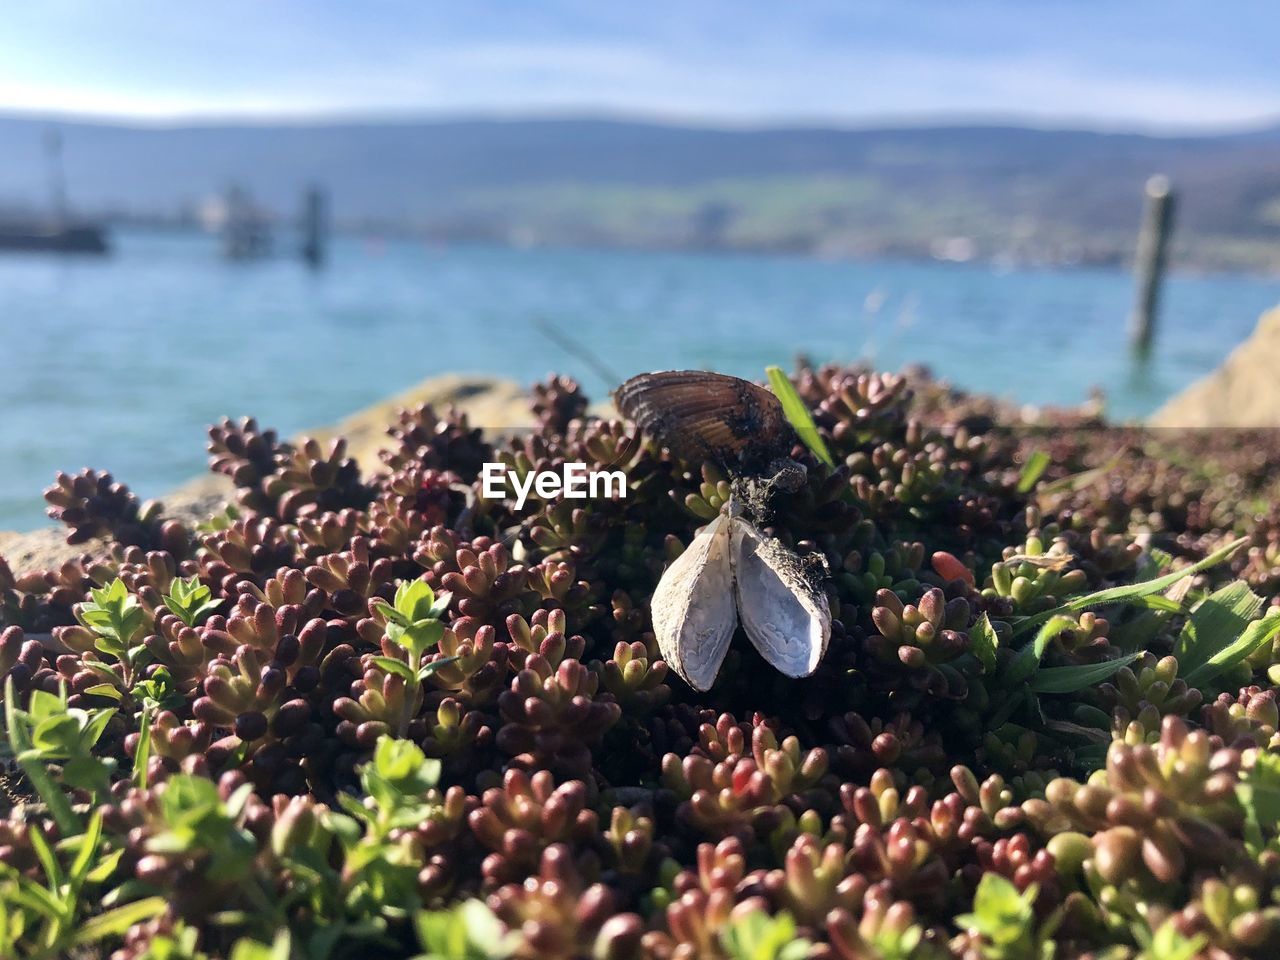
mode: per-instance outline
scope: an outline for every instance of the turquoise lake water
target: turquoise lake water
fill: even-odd
[[[758,378],[768,362],[788,365],[799,350],[821,360],[868,359],[887,370],[917,361],[959,385],[1027,402],[1074,404],[1100,385],[1114,417],[1141,417],[1188,382],[1210,371],[1250,331],[1263,310],[1280,302],[1280,279],[1227,276],[1172,278],[1166,286],[1159,341],[1148,369],[1136,372],[1127,354],[1125,325],[1133,291],[1128,275],[1110,270],[999,270],[983,265],[824,261],[762,256],[430,247],[418,243],[339,240],[327,270],[313,274],[293,259],[227,264],[211,237],[118,233],[113,257],[98,261],[7,255],[0,265],[0,529],[32,527],[44,521],[40,492],[58,469],[106,468],[144,497],[158,494],[204,469],[205,425],[224,415],[252,415],[288,434],[331,421],[438,372],[492,372],[531,382],[553,371],[572,373],[596,397],[611,386],[538,330],[537,320],[551,321],[624,376],[647,369],[700,366]]]

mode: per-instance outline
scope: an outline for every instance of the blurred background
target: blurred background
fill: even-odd
[[[817,361],[923,364],[958,385],[1033,404],[1081,404],[1098,388],[1111,418],[1140,418],[1222,361],[1280,296],[1280,10],[1267,0],[1218,6],[1184,0],[1039,4],[713,0],[630,5],[548,0],[535,4],[298,1],[50,2],[8,8],[0,35],[0,530],[41,524],[40,491],[58,469],[104,468],[150,497],[202,470],[204,426],[222,416],[254,415],[286,434],[330,422],[442,371],[480,371],[531,382],[553,371],[575,375],[595,397],[641,369],[703,366],[752,377],[803,352]],[[1148,348],[1133,347],[1135,318],[1150,321]]]

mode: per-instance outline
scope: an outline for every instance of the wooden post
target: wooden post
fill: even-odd
[[[1149,355],[1155,334],[1160,289],[1166,265],[1168,240],[1172,230],[1176,203],[1169,179],[1163,175],[1155,175],[1148,180],[1145,187],[1145,205],[1135,264],[1135,272],[1137,287],[1135,304],[1130,323],[1131,348],[1136,356],[1143,358]]]
[[[326,257],[327,235],[327,202],[323,189],[317,186],[311,186],[305,194],[302,226],[303,240],[301,252],[304,260],[314,269],[323,266]]]

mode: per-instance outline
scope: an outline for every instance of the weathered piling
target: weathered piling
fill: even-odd
[[[301,254],[303,258],[311,267],[316,268],[323,266],[327,254],[328,210],[327,198],[323,189],[317,186],[311,186],[304,195],[302,222],[302,241]]]
[[[1168,241],[1172,230],[1176,201],[1169,179],[1162,174],[1150,177],[1145,186],[1145,206],[1135,261],[1136,299],[1130,322],[1130,340],[1133,353],[1141,359],[1149,354],[1154,340],[1159,304],[1159,295],[1167,260]]]

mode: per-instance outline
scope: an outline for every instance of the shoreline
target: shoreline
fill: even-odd
[[[438,406],[453,404],[464,411],[473,425],[489,431],[527,427],[533,423],[526,389],[513,380],[489,375],[452,373],[430,377],[411,388],[352,413],[337,422],[300,433],[294,440],[306,437],[327,444],[340,437],[347,439],[347,455],[357,460],[366,474],[377,470],[380,463],[378,453],[398,410],[428,403]],[[101,543],[95,540],[73,545],[65,543],[66,529],[59,524],[23,531],[0,531],[0,555],[16,574],[58,566],[91,551]],[[156,499],[164,505],[163,516],[190,524],[202,522],[234,502],[234,487],[228,477],[209,472],[193,477]]]
[[[1252,332],[1213,373],[1188,385],[1138,425],[1158,429],[1182,430],[1280,427],[1280,386],[1271,373],[1280,362],[1280,306],[1263,313]],[[490,432],[525,428],[533,424],[528,390],[512,379],[486,374],[447,373],[429,377],[414,386],[354,412],[336,422],[299,433],[294,439],[305,437],[327,444],[340,437],[347,441],[347,454],[363,466],[366,475],[376,470],[388,427],[395,421],[398,410],[425,404],[458,406],[474,425]],[[96,542],[68,545],[61,525],[22,531],[0,531],[0,554],[16,573],[57,566],[92,550]],[[204,521],[234,501],[234,488],[227,477],[210,473],[195,476],[157,499],[164,505],[163,516],[192,524]],[[607,410],[607,401],[592,412]]]
[[[1002,251],[959,259],[936,255],[923,248],[880,247],[861,250],[842,247],[806,246],[760,243],[689,244],[636,242],[528,240],[497,236],[445,239],[426,233],[407,231],[386,231],[356,227],[335,227],[333,237],[360,243],[374,239],[388,243],[423,244],[433,248],[455,250],[590,252],[798,260],[825,263],[921,265],[994,270],[999,272],[1060,273],[1094,272],[1131,277],[1133,270],[1132,253],[1116,258],[1057,260],[1033,257],[1011,257]],[[1245,278],[1266,281],[1280,280],[1280,264],[1261,265],[1246,261],[1225,263],[1183,255],[1169,264],[1165,277],[1172,280]],[[215,243],[218,238],[199,226],[113,221],[105,220],[109,228],[129,234],[149,234],[206,238]]]

